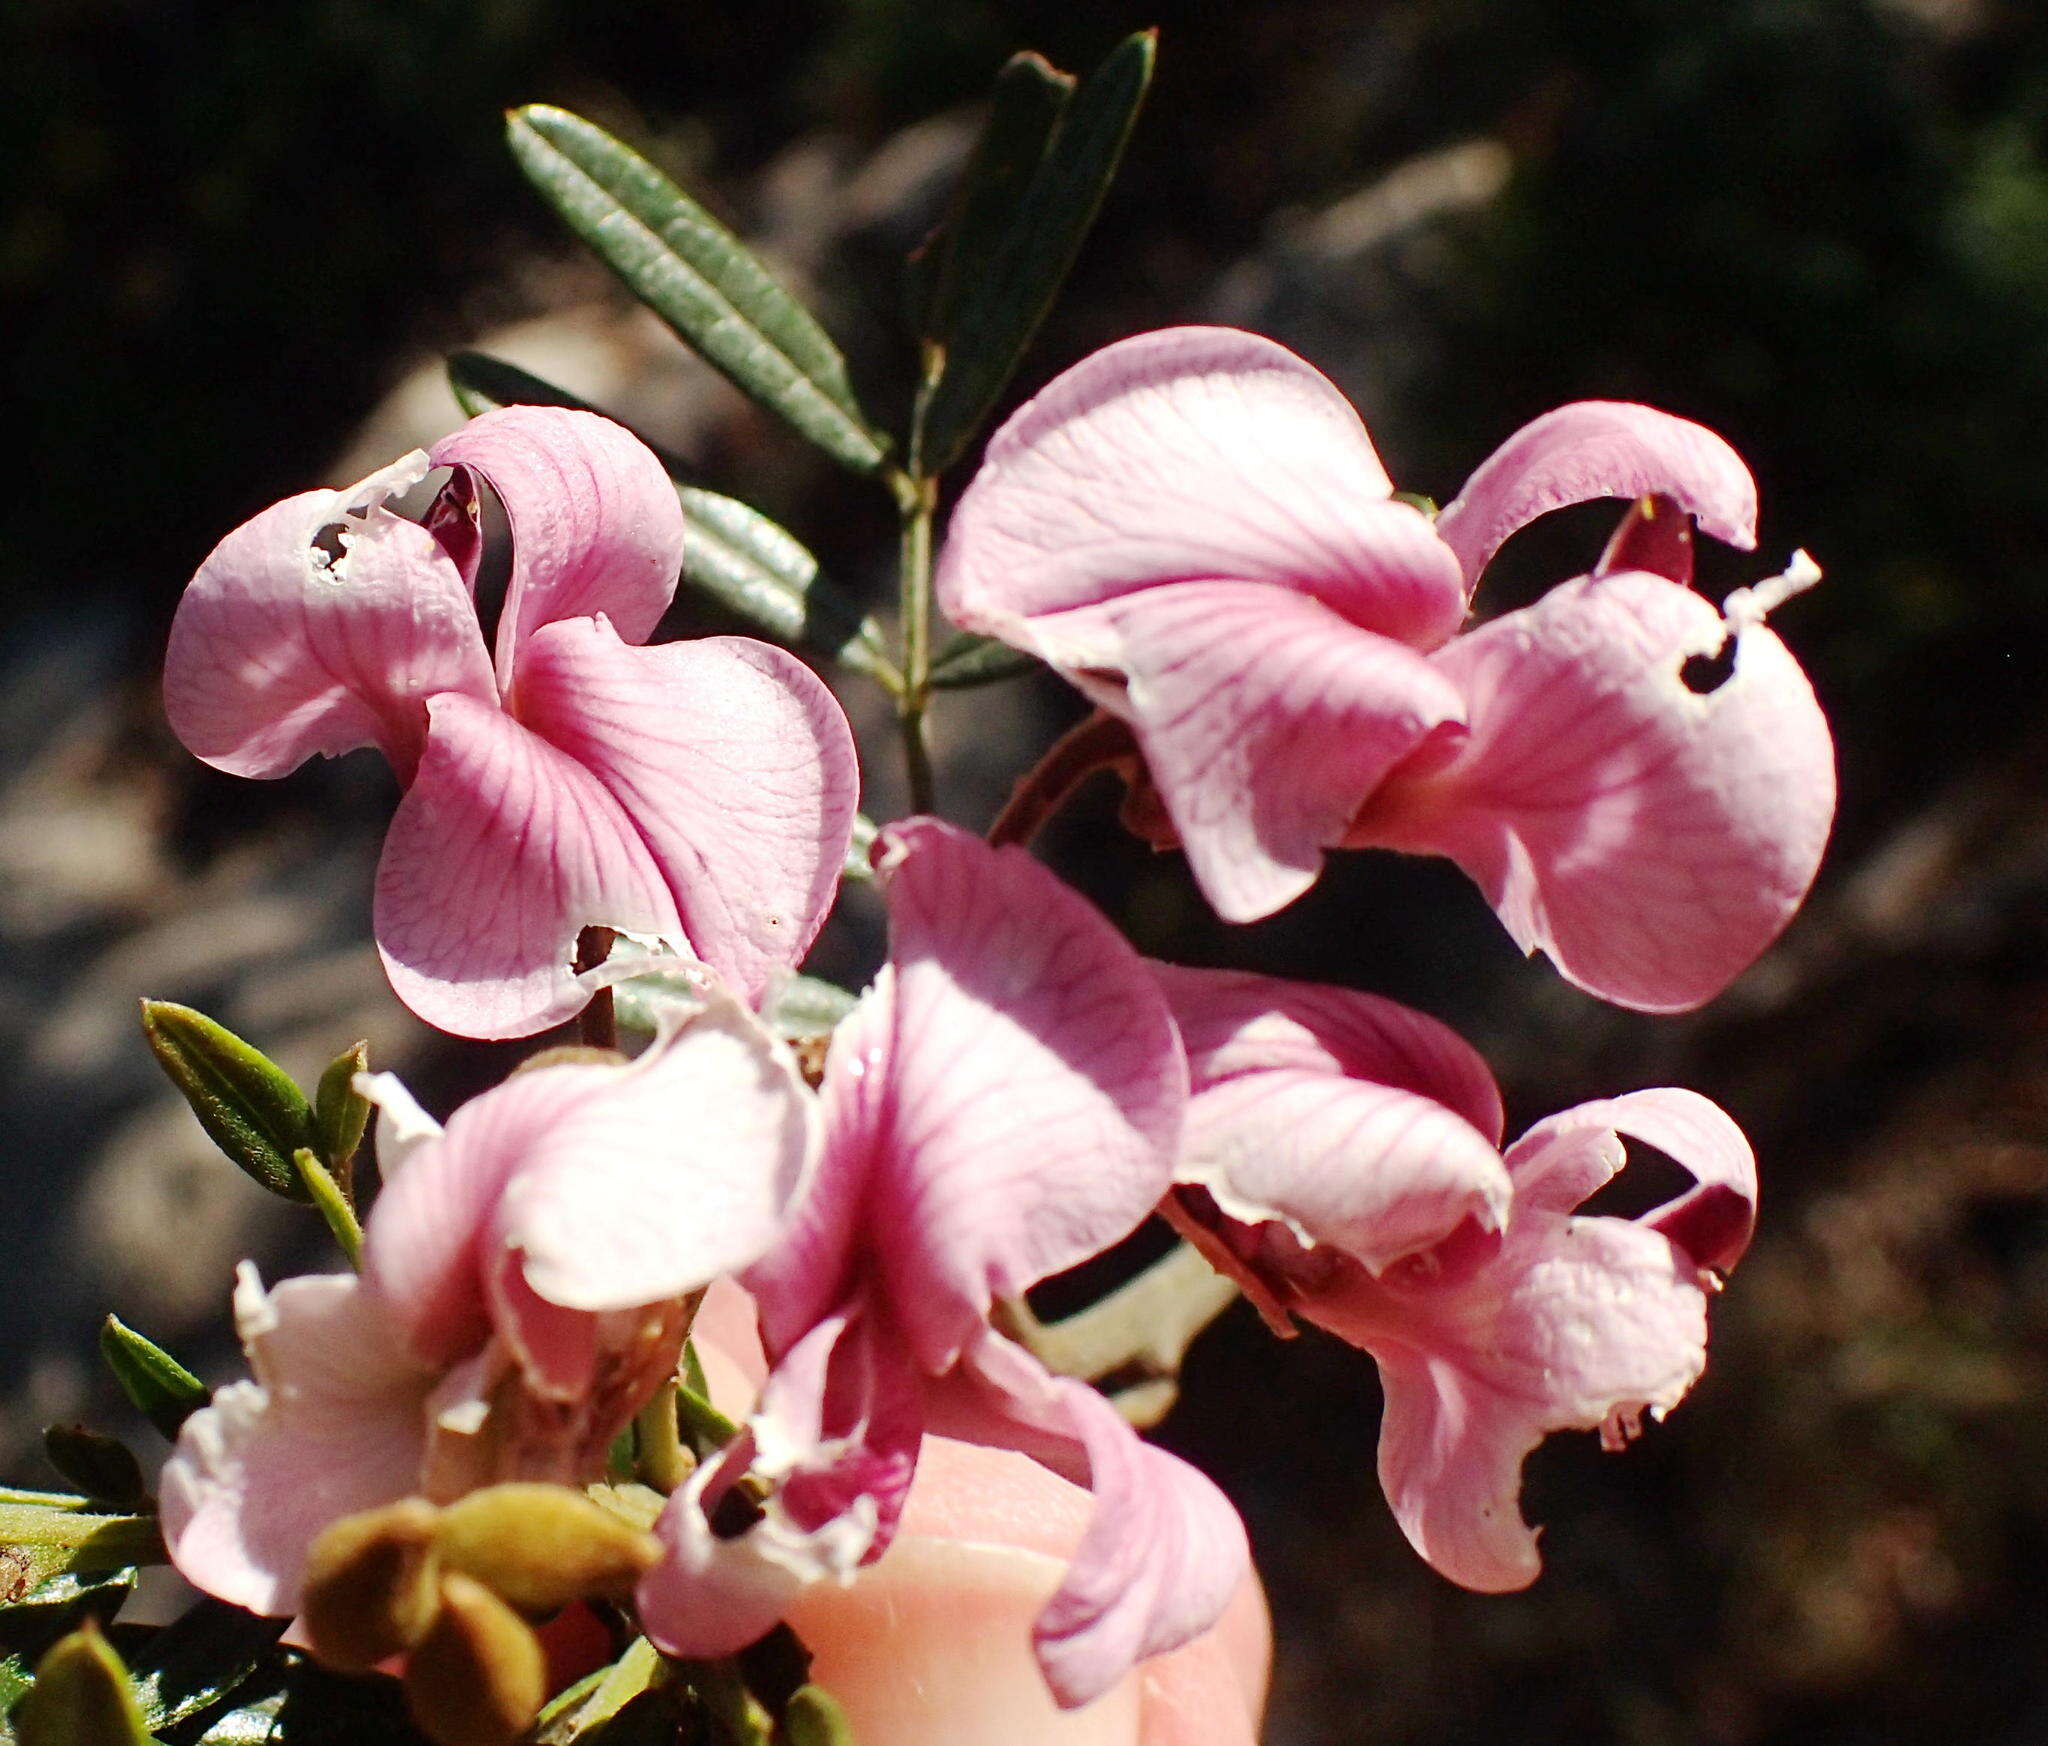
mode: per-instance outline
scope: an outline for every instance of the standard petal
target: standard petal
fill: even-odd
[[[1290,903],[1315,883],[1324,850],[1338,844],[1376,784],[1441,724],[1459,719],[1463,705],[1455,686],[1411,648],[1348,624],[1316,601],[1246,584],[1207,582],[1154,591],[1048,621],[1070,654],[1093,645],[1075,667],[1122,673],[1128,684],[1089,686],[1098,701],[1130,720],[1196,879],[1221,918],[1237,923],[1263,918]]]
[[[236,1291],[237,1320],[258,1381],[229,1385],[186,1423],[160,1482],[165,1543],[180,1574],[209,1594],[264,1615],[284,1616],[296,1611],[305,1556],[314,1538],[333,1521],[418,1490],[425,1435],[423,1406],[432,1377],[406,1354],[374,1293],[350,1275],[285,1280],[267,1295],[246,1266]]]
[[[382,507],[384,496],[424,475],[424,458],[413,457],[347,491],[310,492],[278,503],[228,535],[200,566],[174,616],[165,662],[164,705],[175,734],[196,756],[229,774],[280,777],[314,754],[334,756],[367,744],[380,747],[403,779],[411,778],[426,732],[426,699],[456,692],[489,704],[497,695],[476,617],[459,573],[429,532]],[[338,532],[340,552],[332,557],[321,536]]]
[[[1524,426],[1481,464],[1436,521],[1436,534],[1455,553],[1470,590],[1492,556],[1513,532],[1548,511],[1591,499],[1660,497],[1672,500],[1713,536],[1747,550],[1755,544],[1756,491],[1748,469],[1727,442],[1705,427],[1654,409],[1629,403],[1589,401],[1559,407]]]
[[[398,997],[429,1024],[464,1037],[501,1038],[529,1035],[573,1016],[589,999],[572,968],[580,932],[592,924],[684,942],[688,936],[667,881],[633,819],[594,774],[507,715],[462,697],[441,696],[430,704],[431,729],[418,775],[395,814],[377,874],[374,916],[379,951]]]
[[[536,733],[591,774],[619,806],[666,885],[693,952],[758,1002],[773,977],[802,960],[835,899],[858,798],[858,766],[849,726],[830,690],[793,656],[748,638],[721,637],[644,649],[629,647],[602,619],[559,622],[531,638],[521,655],[519,717]]]
[[[1425,649],[1442,641],[1463,621],[1464,600],[1455,562],[1416,510],[1389,501],[1390,484],[1358,416],[1330,382],[1299,357],[1260,336],[1228,329],[1189,327],[1147,334],[1105,348],[1057,379],[1001,428],[953,515],[938,572],[940,602],[953,621],[1032,647],[1031,619],[1190,579],[1225,578],[1309,593],[1355,624]]]
[[[1136,1227],[1168,1188],[1186,1097],[1185,1064],[1163,999],[1142,961],[1100,914],[1020,849],[996,850],[937,820],[917,819],[887,829],[877,861],[890,912],[893,1029],[883,1061],[832,1053],[827,1071],[881,1071],[883,1090],[863,1105],[863,1117],[879,1123],[867,1222],[899,1325],[928,1373],[942,1372],[980,1328],[991,1304],[1101,1251]]]
[[[1531,608],[1503,616],[1441,651],[1434,663],[1463,695],[1470,730],[1456,756],[1425,771],[1395,773],[1360,817],[1349,841],[1450,855],[1475,879],[1524,950],[1545,949],[1566,979],[1606,1000],[1647,1011],[1682,1011],[1709,1000],[1768,947],[1796,911],[1814,877],[1833,819],[1835,784],[1832,738],[1807,679],[1776,634],[1755,623],[1736,631],[1733,673],[1706,692],[1685,677],[1687,657],[1719,648],[1723,627],[1712,606],[1684,587],[1638,572],[1565,583]]]
[[[1445,1239],[1469,1218],[1490,1231],[1504,1223],[1512,1189],[1497,1148],[1465,1119],[1428,1097],[1372,1083],[1295,1069],[1277,1069],[1237,1077],[1197,1095],[1190,1107],[1177,1179],[1207,1188],[1222,1212],[1248,1225],[1280,1220],[1305,1241],[1338,1249],[1375,1272]]]
[[[431,453],[433,464],[458,470],[451,489],[458,501],[473,505],[476,478],[481,478],[503,504],[512,529],[513,566],[497,634],[497,671],[510,698],[521,650],[539,627],[565,619],[606,615],[626,641],[637,644],[650,635],[675,593],[683,553],[685,524],[677,493],[657,458],[630,432],[593,412],[515,405],[484,414],[440,442]]]
[[[1344,988],[1241,972],[1182,967],[1154,962],[1151,967],[1169,1003],[1189,1061],[1191,1088],[1198,1093],[1240,1075],[1285,1069],[1350,1078],[1411,1092],[1448,1107],[1498,1146],[1504,1128],[1500,1093],[1484,1060],[1470,1044],[1439,1020],[1383,997]]]

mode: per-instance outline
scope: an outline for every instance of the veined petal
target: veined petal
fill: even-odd
[[[487,484],[504,506],[512,530],[513,566],[497,634],[496,671],[510,698],[521,648],[541,625],[605,614],[627,642],[639,643],[652,632],[675,593],[683,554],[685,523],[677,493],[656,457],[623,427],[591,412],[549,407],[509,406],[484,414],[440,442],[432,452],[432,464],[457,469],[450,493],[473,513],[476,478]]]
[[[1687,588],[1638,572],[1565,583],[1533,606],[1489,623],[1434,656],[1439,672],[1462,692],[1470,730],[1453,758],[1392,776],[1358,820],[1349,841],[1450,855],[1478,882],[1523,949],[1545,949],[1567,980],[1617,1004],[1649,1011],[1682,1011],[1710,999],[1766,949],[1796,911],[1813,879],[1831,826],[1835,795],[1832,740],[1809,683],[1782,641],[1758,623],[1736,629],[1733,673],[1707,692],[1693,689],[1681,672],[1689,656],[1718,650],[1725,630],[1715,609]]]
[[[1284,1069],[1356,1079],[1409,1092],[1446,1106],[1497,1146],[1504,1130],[1500,1093],[1482,1056],[1454,1030],[1425,1014],[1382,997],[1345,988],[1241,972],[1182,967],[1155,962],[1150,966],[1167,998],[1188,1056],[1192,1089],[1198,1093],[1239,1076]]]
[[[1127,686],[1089,686],[1096,699],[1130,719],[1196,879],[1221,918],[1235,923],[1259,919],[1289,904],[1314,884],[1325,849],[1338,845],[1373,787],[1440,724],[1459,719],[1463,705],[1456,688],[1425,658],[1397,642],[1351,625],[1314,600],[1247,584],[1208,581],[1159,590],[1041,622],[1039,630],[1076,653],[1083,637],[1095,647],[1074,666],[1124,674]]]
[[[1660,497],[1672,500],[1713,536],[1746,550],[1755,544],[1756,496],[1754,482],[1739,456],[1721,437],[1702,426],[1654,409],[1629,403],[1589,401],[1559,407],[1524,426],[1481,464],[1435,522],[1437,535],[1456,555],[1470,591],[1492,556],[1513,532],[1548,511],[1591,499]]]
[[[953,621],[1032,647],[1030,620],[1167,584],[1221,577],[1309,594],[1351,622],[1418,647],[1432,647],[1454,632],[1465,612],[1456,563],[1418,511],[1389,501],[1390,484],[1359,417],[1333,385],[1302,359],[1259,335],[1192,326],[1143,335],[1105,348],[1060,377],[1004,424],[953,515],[938,571],[939,601]]]
[[[864,1105],[865,1118],[880,1122],[867,1219],[898,1324],[927,1373],[943,1372],[980,1328],[991,1304],[1101,1251],[1136,1227],[1168,1188],[1186,1096],[1186,1067],[1163,999],[1141,960],[1100,914],[1020,849],[996,850],[937,820],[915,819],[885,830],[877,863],[890,911],[893,1028],[881,1066],[884,1090]],[[833,1051],[827,1072],[856,1070],[856,1060]]]
[[[1374,1272],[1443,1240],[1469,1218],[1490,1231],[1504,1223],[1512,1190],[1496,1146],[1463,1118],[1432,1098],[1364,1081],[1282,1067],[1234,1078],[1198,1094],[1191,1103],[1177,1179],[1207,1188],[1222,1212],[1245,1224],[1282,1221],[1306,1242],[1337,1248]]]
[[[474,610],[459,573],[429,532],[383,508],[384,497],[425,475],[425,457],[414,456],[346,491],[312,491],[277,504],[229,534],[202,564],[178,606],[166,655],[163,697],[171,727],[190,751],[216,768],[247,777],[280,777],[314,754],[334,756],[367,744],[380,747],[404,781],[410,779],[426,733],[426,699],[453,692],[490,704],[497,696]],[[341,552],[332,558],[320,538],[337,529]]]
[[[432,1378],[405,1350],[373,1291],[351,1275],[288,1279],[266,1294],[246,1263],[236,1289],[237,1322],[258,1380],[229,1385],[187,1421],[161,1479],[161,1507],[166,1543],[179,1573],[210,1594],[263,1615],[286,1616],[297,1610],[304,1561],[312,1541],[334,1521],[417,1490],[425,1441],[424,1403]]]
[[[555,623],[530,638],[521,656],[519,719],[593,777],[617,805],[665,885],[693,952],[757,1002],[773,977],[802,960],[835,899],[858,798],[858,768],[850,728],[830,691],[792,655],[747,638],[720,637],[643,649],[628,646],[603,619]]]
[[[446,694],[430,703],[431,728],[419,773],[394,816],[377,874],[374,914],[378,947],[395,992],[423,1020],[458,1035],[492,1039],[528,1035],[573,1016],[589,999],[572,968],[580,931],[591,924],[683,942],[688,938],[675,898],[634,820],[593,773],[498,709]]]

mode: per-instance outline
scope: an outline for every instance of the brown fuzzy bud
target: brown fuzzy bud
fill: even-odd
[[[540,1616],[587,1597],[624,1598],[660,1557],[659,1542],[578,1491],[543,1483],[506,1483],[471,1493],[442,1512],[436,1544],[445,1567],[474,1578],[520,1611]]]
[[[546,1657],[531,1628],[483,1584],[453,1571],[441,1578],[441,1609],[431,1629],[408,1658],[404,1684],[412,1719],[437,1746],[510,1746],[533,1724],[546,1695]]]
[[[317,1658],[337,1671],[363,1671],[421,1641],[439,1610],[439,1583],[434,1541],[439,1512],[417,1496],[335,1522],[316,1539],[309,1553],[301,1612],[303,1628]]]

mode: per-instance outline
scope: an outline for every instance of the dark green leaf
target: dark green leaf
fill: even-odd
[[[192,1372],[149,1340],[109,1314],[101,1328],[98,1344],[102,1355],[128,1399],[166,1438],[175,1439],[185,1419],[209,1401],[209,1391]]]
[[[46,1581],[12,1604],[0,1606],[0,1718],[4,1718],[31,1682],[33,1665],[53,1642],[91,1617],[103,1626],[109,1624],[131,1593],[137,1574],[132,1567],[87,1577],[64,1574]],[[0,1719],[0,1741],[8,1738],[4,1721]]]
[[[144,999],[141,1020],[150,1047],[215,1144],[247,1174],[275,1194],[302,1202],[308,1198],[292,1162],[293,1151],[312,1142],[312,1112],[295,1083],[262,1053],[203,1014],[175,1003]]]
[[[1034,52],[1015,55],[1000,72],[991,97],[991,108],[965,172],[953,212],[929,245],[928,297],[918,319],[919,332],[943,348],[949,340],[964,286],[972,282],[979,264],[991,260],[1016,218],[1018,206],[1074,89],[1075,78],[1056,69]]]
[[[355,1075],[368,1070],[368,1043],[361,1040],[335,1057],[323,1072],[312,1104],[315,1148],[331,1170],[346,1186],[349,1169],[366,1130],[372,1105],[353,1087]]]
[[[448,356],[446,367],[452,391],[465,414],[474,418],[505,405],[557,406],[573,410],[599,412],[592,404],[508,362],[474,351],[460,351]],[[673,464],[664,458],[673,475]]]
[[[150,1746],[150,1739],[124,1665],[95,1623],[89,1622],[54,1645],[37,1665],[32,1686],[9,1718],[21,1746]]]
[[[239,1706],[209,1723],[196,1735],[180,1733],[195,1746],[377,1746],[427,1746],[407,1715],[397,1681],[386,1676],[354,1677],[329,1673],[294,1653],[276,1657],[260,1679],[242,1692]]]
[[[47,1426],[44,1433],[45,1454],[56,1471],[90,1498],[122,1510],[135,1509],[145,1501],[148,1489],[136,1457],[117,1439],[78,1425]]]
[[[1122,43],[1073,95],[999,245],[984,260],[963,262],[961,271],[974,282],[964,293],[935,381],[920,396],[912,468],[923,476],[935,476],[957,459],[1010,379],[1069,270],[1106,194],[1152,74],[1156,37],[1144,31]]]
[[[149,1728],[167,1729],[220,1706],[247,1684],[270,1658],[289,1621],[262,1618],[215,1599],[203,1598],[173,1623],[155,1633],[131,1658],[131,1670],[137,1698]]]
[[[807,310],[782,288],[744,245],[656,168],[590,122],[548,105],[530,105],[511,113],[508,130],[513,153],[541,193],[632,291],[738,387],[779,414],[839,462],[860,473],[874,472],[886,457],[889,442],[868,424],[854,396],[842,355]]]
[[[964,633],[951,641],[937,656],[929,676],[932,686],[943,689],[965,689],[1025,675],[1039,665],[1036,658],[997,640]]]
[[[10,1492],[0,1499],[0,1605],[21,1601],[49,1578],[62,1574],[105,1573],[137,1564],[164,1562],[165,1554],[155,1516],[103,1513],[90,1508],[86,1499],[66,1495]]]
[[[786,1038],[813,1037],[829,1033],[850,1013],[857,1002],[856,996],[829,982],[802,975],[794,975],[784,985],[767,1016],[778,1032]]]

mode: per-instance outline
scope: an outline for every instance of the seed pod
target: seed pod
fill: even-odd
[[[441,1609],[432,1627],[408,1658],[404,1684],[409,1707],[419,1728],[438,1746],[510,1746],[533,1724],[546,1695],[545,1656],[537,1638],[525,1622],[482,1584],[453,1571],[441,1578]]]
[[[521,1612],[541,1616],[579,1599],[595,1596],[623,1599],[660,1557],[660,1543],[581,1493],[558,1485],[510,1482],[471,1493],[442,1512],[435,1544],[445,1567],[474,1578]]]
[[[322,1532],[309,1551],[301,1614],[303,1628],[317,1658],[338,1671],[361,1672],[419,1643],[433,1624],[440,1605],[435,1536],[438,1514],[431,1504],[416,1496],[341,1520]]]

